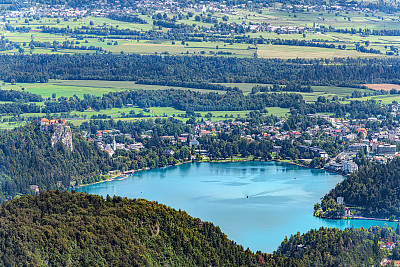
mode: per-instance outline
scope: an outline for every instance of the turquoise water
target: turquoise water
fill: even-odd
[[[313,206],[326,193],[344,178],[340,175],[314,169],[308,169],[293,165],[276,162],[233,162],[231,163],[193,163],[170,167],[137,172],[131,177],[121,180],[117,180],[76,188],[76,192],[85,192],[102,195],[116,195],[131,198],[143,198],[165,204],[174,208],[184,210],[190,215],[215,224],[232,240],[254,251],[272,252],[276,249],[285,237],[298,232],[306,232],[313,228],[318,228],[322,226],[343,228],[352,226],[357,227],[368,227],[372,225],[383,225],[385,222],[358,220],[326,220],[313,217]]]

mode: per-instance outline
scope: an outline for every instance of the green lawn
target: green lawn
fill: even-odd
[[[46,98],[52,97],[53,93],[55,93],[57,98],[60,97],[72,97],[75,95],[82,99],[84,94],[99,96],[101,96],[106,93],[128,90],[135,90],[139,89],[148,90],[163,90],[172,88],[186,90],[209,92],[215,92],[224,93],[226,92],[211,90],[169,86],[153,85],[145,85],[137,84],[132,81],[111,81],[89,80],[51,80],[47,83],[19,83],[15,84],[5,83],[1,84],[1,89],[10,90],[10,89],[19,90],[32,93],[41,95]]]

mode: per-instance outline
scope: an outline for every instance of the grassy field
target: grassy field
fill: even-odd
[[[223,22],[223,17],[228,16],[228,22],[252,24],[257,23],[270,24],[274,26],[317,27],[323,26],[328,27],[355,29],[363,28],[378,29],[400,29],[399,14],[385,14],[381,13],[365,15],[359,12],[302,11],[294,13],[277,6],[260,10],[260,13],[237,9],[238,15],[214,13],[210,15],[219,22]],[[370,47],[380,50],[384,53],[390,45],[400,46],[400,36],[369,36],[365,37],[358,34],[347,34],[331,32],[324,33],[308,31],[304,37],[302,33],[286,34],[265,31],[263,32],[249,32],[245,34],[256,39],[261,36],[266,39],[295,39],[311,41],[320,40],[335,44],[347,44],[347,50],[320,48],[273,45],[258,45],[258,57],[265,58],[319,58],[324,57],[328,58],[341,57],[383,57],[384,55],[361,53],[355,51],[355,43],[360,42],[370,41]],[[0,33],[10,40],[21,44],[26,53],[92,53],[96,51],[90,50],[59,49],[53,52],[51,48],[36,48],[32,51],[27,44],[32,40],[51,43],[55,41],[61,43],[65,41],[79,41],[70,35],[42,33],[39,27],[46,26],[60,28],[75,28],[85,26],[107,27],[111,26],[126,29],[136,30],[141,32],[152,31],[166,32],[168,29],[153,26],[153,20],[150,16],[138,14],[143,19],[149,24],[139,24],[116,21],[107,18],[97,17],[85,17],[78,19],[72,19],[66,20],[54,18],[43,18],[26,22],[21,18],[7,19],[7,22],[0,22]],[[100,47],[109,52],[116,53],[163,54],[179,55],[183,54],[194,55],[202,54],[211,56],[216,52],[221,51],[233,53],[225,56],[246,57],[253,57],[255,51],[247,48],[254,46],[247,44],[235,44],[231,45],[222,42],[206,41],[182,45],[178,40],[175,45],[170,41],[155,40],[151,41],[143,40],[139,41],[126,39],[122,36],[89,36],[82,34],[79,39],[80,45]],[[206,30],[215,24],[195,21],[194,17],[201,14],[196,12],[192,18],[177,20],[178,24],[196,25],[197,29],[202,26]],[[21,26],[30,27],[32,31],[25,33],[5,31],[5,23],[10,23],[11,26]],[[18,53],[17,48],[9,51],[4,51],[0,53]],[[167,15],[172,18],[172,14]]]
[[[187,55],[199,55],[216,56],[211,53],[218,53],[219,51],[233,53],[228,57],[253,57],[256,50],[248,48],[254,46],[246,44],[235,44],[231,45],[223,42],[212,42],[188,43],[188,45],[174,44],[174,45],[169,42],[156,43],[148,41],[142,41],[138,42],[121,42],[119,45],[111,47],[107,50],[116,53],[123,51],[128,53],[151,54]],[[344,50],[325,48],[298,46],[262,44],[257,46],[257,56],[260,58],[280,58],[284,59],[299,58],[324,58],[347,57],[386,57],[382,55],[363,53],[356,51],[354,46],[350,49]]]
[[[97,111],[71,112],[72,117],[77,117],[87,119],[94,115],[102,115],[104,114],[113,118],[121,118],[123,113],[127,114],[131,111],[135,111],[135,114],[139,115],[145,118],[152,117],[168,117],[172,116],[178,118],[186,113],[185,111],[178,110],[171,107],[152,107],[148,109],[143,109],[135,107],[129,107],[127,108],[116,108]],[[206,119],[209,117],[205,116],[211,112],[212,116],[209,120],[216,121],[223,119],[242,117],[246,117],[250,111],[208,111],[206,112],[194,112],[201,114],[201,117]],[[280,117],[284,117],[289,113],[289,109],[287,109],[276,107],[267,108],[268,112],[268,115],[274,115]],[[124,119],[130,119],[129,117]],[[139,119],[137,118],[131,118],[134,119]]]
[[[155,85],[147,85],[137,84],[132,81],[111,81],[89,80],[51,80],[47,83],[19,83],[15,84],[7,83],[3,83],[0,88],[7,90],[18,90],[41,95],[46,98],[51,98],[54,92],[57,97],[72,97],[75,95],[82,99],[84,94],[88,94],[97,96],[101,96],[106,93],[128,90],[136,90],[140,89],[145,90],[162,90],[174,88],[177,89],[197,91],[208,92],[213,92],[226,93],[223,91],[217,91],[213,90],[179,87]]]
[[[106,115],[116,120],[133,121],[152,118],[161,118],[174,117],[183,121],[188,119],[183,117],[186,112],[169,107],[153,107],[148,109],[144,109],[136,107],[126,107],[122,108],[114,108],[97,111],[89,110],[82,112],[75,112],[61,114],[59,113],[54,113],[50,115],[59,118],[60,116],[73,124],[78,126],[92,118],[91,116]],[[219,120],[234,119],[239,117],[243,118],[247,116],[250,111],[211,111],[207,112],[195,112],[201,115],[197,119],[209,120],[214,122]],[[274,115],[280,117],[286,117],[289,113],[289,109],[274,107],[267,108],[268,115]],[[20,121],[16,122],[0,121],[0,129],[10,129],[27,124],[26,122]],[[23,117],[46,117],[46,114],[42,113],[25,113],[20,116]],[[139,117],[129,118],[125,117],[132,111]],[[13,116],[2,116],[1,119],[9,119]],[[209,117],[209,113],[211,113],[212,117]]]
[[[0,130],[9,130],[13,129],[17,127],[26,125],[26,122],[18,121],[20,122],[0,122]]]
[[[56,94],[56,98],[61,97],[72,97],[75,95],[80,98],[85,94],[100,96],[106,93],[128,90],[136,90],[140,89],[145,90],[163,90],[172,88],[177,89],[205,92],[217,92],[222,94],[226,92],[212,90],[170,86],[148,85],[137,84],[132,81],[111,81],[89,80],[50,80],[49,83],[37,83],[33,84],[27,83],[19,83],[15,84],[5,83],[1,84],[1,89],[25,90],[23,91],[41,95],[46,98],[52,98],[53,93]],[[325,86],[313,86],[313,93],[301,93],[306,101],[316,101],[319,96],[324,96],[330,98],[337,95],[340,98],[350,96],[354,91],[358,91],[362,93],[370,93],[372,90],[345,87]],[[257,85],[264,86],[271,86],[271,85],[252,83],[219,83],[222,85],[239,88],[246,94],[250,93],[253,87]],[[43,103],[37,103],[35,104],[43,105]],[[282,92],[286,94],[291,92]]]
[[[366,93],[370,93],[373,91],[369,89],[363,89],[347,87],[325,86],[312,86],[313,92],[307,93],[309,92],[291,92],[283,91],[280,93],[292,93],[301,94],[306,102],[313,102],[317,100],[319,96],[323,96],[326,98],[330,99],[335,96],[341,98],[351,96],[354,91],[362,92],[362,94]],[[257,84],[230,84],[232,86],[236,86],[248,93],[251,92],[251,88]],[[265,84],[258,84],[265,87]],[[269,93],[274,93],[273,91]]]
[[[20,83],[14,84],[6,83],[1,86],[1,89],[10,90],[22,90],[22,89],[26,92],[28,92],[41,95],[46,98],[51,98],[53,94],[56,94],[56,97],[72,97],[75,95],[82,99],[84,94],[88,94],[97,96],[101,96],[105,93],[117,91],[126,90],[119,87],[112,87],[106,86],[107,82],[97,81],[81,81],[77,82],[71,81],[51,81],[48,83]]]
[[[312,86],[314,93],[302,93],[306,101],[316,101],[318,97],[319,96],[323,96],[327,98],[331,98],[334,96],[336,96],[340,98],[349,96],[355,91],[357,91],[363,93],[371,93],[371,90],[366,89],[362,89],[347,87],[325,86]]]
[[[372,99],[380,102],[383,104],[391,104],[395,101],[396,102],[400,102],[400,95],[399,95],[395,94],[397,95],[384,95],[372,96],[360,98],[354,98],[350,100],[357,100],[364,101],[370,99]]]
[[[120,81],[76,81],[78,80],[65,81],[53,80],[46,84],[19,84],[13,85],[5,83],[1,87],[5,89],[24,90],[28,92],[37,93],[50,98],[53,93],[58,97],[62,96],[69,97],[76,95],[81,98],[85,93],[100,96],[104,93],[130,89],[136,89],[157,90],[171,88],[163,86],[154,86],[138,85],[133,82]],[[87,121],[93,116],[105,115],[108,117],[119,120],[134,120],[161,117],[174,117],[186,121],[187,119],[183,117],[186,112],[169,107],[152,107],[148,109],[144,109],[136,107],[126,107],[122,108],[116,108],[97,111],[89,110],[82,112],[75,112],[60,114],[51,114],[52,116],[66,118],[75,125],[80,125],[82,122]],[[329,99],[334,96],[341,98],[349,96],[355,91],[363,93],[370,93],[372,89],[358,89],[346,87],[322,86],[312,86],[314,92],[310,93],[300,93],[304,98],[308,102],[316,101],[319,96],[323,96]],[[250,111],[212,111],[208,112],[195,112],[200,114],[199,119],[215,121],[229,119],[233,119],[239,117],[246,117]],[[394,101],[400,101],[400,95],[382,95],[380,96],[371,96],[358,99],[353,98],[350,100],[361,100],[374,99],[388,105]],[[268,108],[268,115],[274,115],[280,117],[286,117],[289,113],[289,109],[285,109],[276,107]],[[256,84],[226,83],[222,85],[233,87],[237,86],[247,94],[251,92],[251,90]],[[24,124],[24,122],[1,122],[0,129],[10,129]],[[20,116],[25,117],[42,117],[46,114],[40,113],[27,113]],[[126,118],[132,111],[135,115],[135,118]],[[3,119],[10,118],[3,115]],[[207,90],[195,89],[201,91],[209,91]],[[44,103],[36,103],[40,106]],[[285,94],[291,92],[281,92]]]

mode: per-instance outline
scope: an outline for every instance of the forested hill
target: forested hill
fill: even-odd
[[[0,208],[0,266],[156,266],[329,266],[377,266],[382,256],[377,241],[383,234],[390,235],[395,233],[391,228],[367,230],[361,229],[340,231],[336,229],[327,229],[313,230],[304,235],[298,234],[283,242],[278,251],[272,255],[259,252],[255,254],[230,240],[215,225],[191,217],[183,211],[177,211],[163,205],[141,199],[130,199],[118,197],[104,199],[100,196],[64,191],[47,191],[35,196],[24,195],[4,204]],[[300,250],[297,245],[304,245]]]
[[[145,55],[114,55],[110,54],[96,55],[77,54],[73,55],[45,55],[0,55],[0,79],[9,82],[45,82],[49,79],[97,80],[135,80],[146,79],[146,83],[156,82],[165,84],[169,81],[173,82],[246,83],[285,84],[289,82],[318,85],[335,85],[368,83],[372,82],[379,83],[399,83],[400,75],[400,60],[396,59],[318,59],[311,60],[301,59],[282,60],[278,59],[256,59],[234,58],[199,56],[169,56]]]
[[[41,131],[39,123],[33,123],[26,126],[7,131],[0,131],[0,181],[1,185],[0,198],[0,202],[5,200],[19,193],[30,193],[30,185],[37,185],[40,190],[70,187],[70,181],[87,182],[89,178],[108,171],[111,159],[97,148],[95,143],[89,143],[82,138],[80,134],[72,133],[73,152],[61,142],[56,143],[53,148],[51,140],[53,133],[51,130],[47,131]]]
[[[234,244],[216,227],[209,223],[192,218],[184,212],[178,212],[165,206],[144,200],[129,200],[125,198],[117,197],[104,199],[100,196],[56,191],[47,191],[35,197],[29,196],[23,196],[3,205],[0,212],[0,241],[2,249],[0,253],[0,266],[24,265],[43,266],[47,264],[51,266],[254,266],[256,262],[255,255]]]
[[[370,217],[400,219],[400,159],[397,157],[386,164],[370,164],[361,168],[356,172],[340,183],[323,198],[321,207],[325,211],[330,209],[333,211],[340,208],[336,203],[336,198],[340,196],[344,197],[345,204],[364,208],[363,215]]]

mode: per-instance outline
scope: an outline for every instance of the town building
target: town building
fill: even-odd
[[[198,143],[200,142],[195,139],[194,139],[189,141],[189,145],[190,147],[195,146],[195,147],[199,146],[200,143]]]
[[[353,173],[353,172],[358,170],[358,165],[355,163],[351,161],[343,161],[342,164],[342,171],[345,173]]]
[[[325,150],[317,147],[310,147],[302,145],[298,145],[300,146],[296,147],[300,150],[299,151],[304,153],[305,152],[312,153],[315,157],[328,158],[328,155]]]
[[[396,145],[385,144],[383,145],[378,145],[377,150],[377,154],[380,155],[395,155],[396,153]]]
[[[352,152],[357,153],[362,150],[366,152],[367,153],[371,152],[370,151],[370,149],[368,145],[363,143],[355,143],[351,145],[347,148],[348,153],[349,152]]]

